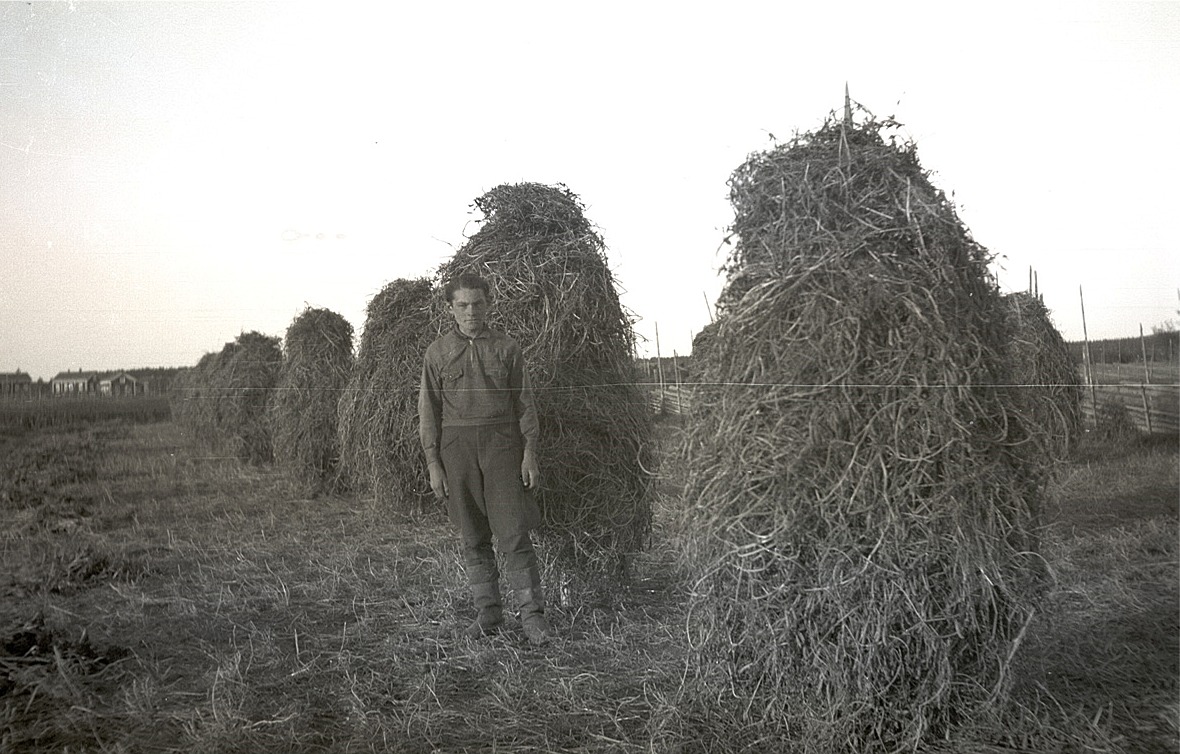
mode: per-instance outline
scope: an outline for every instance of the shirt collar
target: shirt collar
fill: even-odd
[[[474,336],[466,336],[459,328],[457,324],[453,328],[452,333],[454,336],[463,340],[470,340],[485,339],[490,337],[490,329],[486,324],[479,333]]]

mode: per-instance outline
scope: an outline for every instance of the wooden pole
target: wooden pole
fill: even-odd
[[[1144,381],[1147,385],[1151,383],[1150,370],[1147,356],[1146,343],[1142,324],[1140,323],[1139,327],[1140,331],[1141,348],[1143,361]]]
[[[709,302],[707,294],[702,290],[702,295],[705,301],[706,307],[707,312],[709,317],[710,323],[714,323],[714,314]]]
[[[665,382],[663,366],[659,340],[658,323],[655,323],[655,335],[657,354],[657,363],[659,398],[657,412],[659,414],[663,414]]]
[[[673,354],[674,377],[675,381],[677,415],[683,415],[683,408],[681,400],[681,384],[677,353],[674,349]]]
[[[1140,386],[1141,397],[1148,434],[1153,434],[1153,429],[1149,402],[1145,385],[1150,383],[1150,368],[1147,360],[1145,340],[1142,324],[1140,322],[1140,331],[1141,347],[1143,354],[1144,364],[1143,362],[1144,380]]]
[[[1082,286],[1079,284],[1079,298],[1080,302],[1083,328],[1084,344],[1083,357],[1086,379],[1089,386],[1092,408],[1094,415],[1095,423],[1097,422],[1098,412],[1090,351],[1084,306],[1084,296]]]
[[[1142,405],[1144,412],[1148,435],[1153,433],[1153,426],[1149,402],[1145,383],[1141,383],[1140,388]]]

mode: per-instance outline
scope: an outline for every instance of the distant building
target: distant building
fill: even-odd
[[[51,393],[55,396],[104,396],[123,397],[145,395],[148,389],[147,381],[138,379],[126,372],[103,373],[91,371],[67,371],[54,377],[51,382]]]
[[[118,372],[101,377],[98,381],[98,391],[100,395],[124,397],[147,394],[147,381],[138,379],[125,372]]]
[[[19,397],[27,396],[31,393],[32,381],[29,374],[17,370],[15,373],[0,373],[0,398]]]
[[[68,371],[57,375],[51,380],[51,391],[54,396],[78,396],[95,395],[98,391],[99,374],[91,371]]]

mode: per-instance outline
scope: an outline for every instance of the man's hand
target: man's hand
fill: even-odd
[[[535,490],[539,488],[540,484],[540,471],[535,457],[535,453],[529,449],[525,449],[523,456],[523,460],[521,466],[521,478],[523,485],[526,490]]]
[[[449,496],[449,489],[444,469],[441,463],[436,462],[430,464],[428,468],[431,489],[437,500],[446,500]]]

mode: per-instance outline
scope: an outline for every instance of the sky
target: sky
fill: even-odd
[[[622,301],[635,317],[640,355],[675,352],[686,355],[721,287],[727,228],[733,219],[726,180],[747,156],[814,129],[843,104],[844,90],[876,116],[897,118],[935,184],[951,196],[971,234],[997,257],[994,270],[1003,292],[1027,289],[1030,266],[1058,328],[1067,340],[1082,339],[1081,295],[1090,339],[1130,336],[1180,318],[1180,153],[1174,133],[1180,120],[1180,2],[627,2],[506,2],[358,3],[282,2],[0,2],[0,373],[21,370],[46,381],[61,371],[187,366],[248,330],[280,336],[305,307],[326,307],[346,317],[360,337],[368,301],[392,279],[431,276],[479,226],[473,200],[498,184],[528,181],[569,186],[604,239]]]

